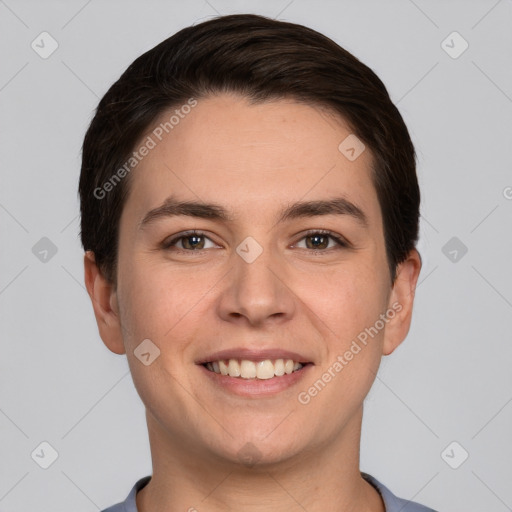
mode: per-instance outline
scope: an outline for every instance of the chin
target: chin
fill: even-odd
[[[271,439],[272,433],[266,438],[262,438],[261,432],[254,436],[246,436],[242,439],[230,439],[230,446],[223,445],[220,450],[215,450],[217,456],[229,463],[238,465],[254,471],[258,469],[268,471],[269,467],[284,463],[296,457],[304,449],[297,445],[297,438],[295,437],[294,442],[289,442],[294,436],[279,436],[279,438]]]

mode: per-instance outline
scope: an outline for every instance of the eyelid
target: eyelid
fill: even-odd
[[[336,233],[329,230],[323,229],[311,229],[303,232],[294,244],[296,244],[304,238],[316,234],[327,236],[333,239],[339,247],[348,248],[352,246],[350,242],[344,237]],[[310,251],[319,252],[326,252],[332,249],[336,249],[333,246],[332,248],[315,251],[313,250]]]
[[[175,245],[180,239],[188,237],[195,235],[204,237],[210,240],[217,245],[207,233],[200,230],[195,229],[191,229],[178,233],[167,238],[160,244],[163,249],[169,249]],[[196,250],[196,251],[177,248],[176,250],[182,252],[186,252],[190,253],[195,252],[200,252],[200,250]]]

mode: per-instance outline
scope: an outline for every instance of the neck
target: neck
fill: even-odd
[[[138,512],[163,512],[186,511],[193,512],[206,509],[210,512],[217,512],[229,510],[243,510],[247,512],[262,512],[270,509],[274,512],[295,510],[345,512],[386,512],[379,493],[362,478],[359,469],[359,448],[362,414],[362,409],[344,428],[342,432],[335,432],[328,441],[277,463],[267,464],[256,464],[250,467],[195,452],[193,447],[172,440],[157,421],[147,412],[148,429],[153,463],[153,475],[150,481],[136,496]]]

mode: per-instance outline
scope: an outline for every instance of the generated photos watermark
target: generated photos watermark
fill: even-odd
[[[164,136],[170,133],[191,111],[198,103],[195,98],[189,98],[186,103],[179,108],[175,109],[166,122],[161,122],[143,142],[132,154],[127,160],[108,180],[103,183],[101,187],[96,187],[93,192],[94,197],[100,200],[105,198],[109,192],[111,192],[150,152],[153,149],[163,140]]]
[[[364,329],[357,336],[352,342],[349,348],[342,355],[338,355],[336,359],[318,379],[306,390],[299,393],[297,398],[300,404],[305,405],[309,404],[312,398],[318,395],[326,386],[330,382],[353,360],[355,356],[361,352],[364,347],[368,345],[369,337],[373,339],[379,332],[383,330],[386,324],[396,316],[404,307],[398,302],[394,302],[391,307],[387,309],[385,313],[382,313],[373,325]]]

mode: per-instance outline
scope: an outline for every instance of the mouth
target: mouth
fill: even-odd
[[[233,378],[249,380],[253,379],[260,380],[267,380],[275,377],[279,378],[294,373],[302,371],[304,367],[313,364],[309,362],[300,362],[289,358],[267,359],[262,360],[240,359],[231,358],[229,359],[220,359],[203,363],[202,364],[208,371],[224,376],[228,376]]]
[[[245,347],[235,347],[211,353],[196,361],[196,365],[200,368],[203,374],[214,387],[207,389],[218,390],[246,398],[257,399],[268,397],[274,397],[287,390],[291,391],[303,381],[316,364],[310,356],[276,347],[263,349],[265,348]],[[289,397],[289,393],[284,395]]]

